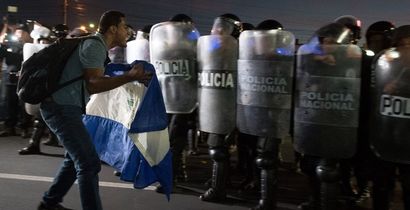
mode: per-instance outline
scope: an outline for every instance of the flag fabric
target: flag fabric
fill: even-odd
[[[154,67],[150,64],[144,61],[136,61],[131,64],[108,64],[105,74],[108,76],[113,76],[121,74],[131,69],[133,65],[142,62],[145,70],[153,73],[153,76],[147,88],[143,84],[136,82],[128,83],[112,90],[97,94],[92,95],[86,109],[87,113],[84,117],[83,120],[93,140],[97,152],[102,160],[116,169],[121,172],[121,180],[133,182],[135,188],[141,189],[146,187],[155,182],[159,182],[163,188],[166,195],[169,201],[172,188],[172,159],[170,149],[168,131],[167,127],[168,123],[164,102],[158,80],[156,76]]]

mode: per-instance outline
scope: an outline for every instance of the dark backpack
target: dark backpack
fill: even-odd
[[[58,90],[83,78],[82,76],[73,79],[63,83],[59,84],[62,73],[68,60],[81,41],[91,38],[101,40],[95,36],[85,36],[87,37],[67,38],[62,38],[57,40],[56,42],[34,54],[22,64],[22,65],[17,86],[17,94],[22,101],[31,104],[38,104]]]

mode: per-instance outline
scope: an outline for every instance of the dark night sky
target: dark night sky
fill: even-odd
[[[166,0],[69,0],[69,11],[68,20],[70,28],[89,22],[98,22],[98,18],[104,11],[112,9],[124,12],[129,23],[137,29],[147,24],[153,24],[164,21],[175,14],[184,13],[191,16],[194,20],[201,34],[208,34],[214,18],[222,13],[233,13],[240,17],[243,22],[248,22],[255,25],[265,19],[275,19],[282,23],[286,29],[292,31],[297,37],[303,41],[310,37],[314,30],[340,16],[348,14],[353,15],[362,20],[364,29],[370,24],[379,20],[389,20],[397,25],[410,24],[410,1],[402,0],[346,0],[342,1],[322,0],[228,0],[176,0],[172,1]],[[45,25],[52,25],[63,22],[63,0],[0,0],[0,16],[6,14],[7,5],[16,5],[20,8],[18,15],[25,19],[33,19]],[[86,9],[78,14],[74,13],[74,6],[82,6]]]

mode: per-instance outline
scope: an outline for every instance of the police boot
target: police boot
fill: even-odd
[[[308,178],[309,188],[312,190],[310,191],[311,195],[308,202],[303,202],[303,203],[299,205],[299,209],[304,210],[319,210],[320,208],[320,182],[316,176],[312,176]]]
[[[370,198],[370,191],[369,187],[367,183],[362,183],[360,184],[359,180],[358,182],[358,191],[356,197],[356,203],[360,203],[364,201],[369,198]]]
[[[261,169],[261,196],[258,205],[252,209],[254,210],[272,210],[276,209],[277,198],[276,194],[277,190],[277,175],[278,161],[279,147],[280,139],[266,138],[258,138],[258,143],[257,147],[258,155],[256,159],[256,163],[257,167]]]
[[[317,167],[316,171],[319,178],[321,182],[321,187],[320,191],[321,199],[320,198],[321,204],[321,210],[334,210],[341,209],[341,204],[338,199],[338,197],[340,194],[340,187],[338,182],[340,179],[340,174],[337,160],[333,159],[322,159]]]
[[[202,201],[213,202],[220,202],[226,200],[226,189],[227,175],[229,168],[229,155],[227,147],[216,147],[209,150],[210,155],[213,160],[213,171],[212,176],[211,187],[203,194],[199,197]]]
[[[272,210],[276,209],[276,197],[277,179],[275,165],[275,158],[271,157],[266,156],[268,155],[262,155],[264,156],[259,156],[256,161],[259,168],[261,168],[261,197],[259,201],[259,204],[255,207],[251,209],[253,210]]]
[[[405,210],[409,210],[410,208],[410,166],[408,165],[403,165],[399,167],[400,177],[401,182],[402,192],[403,205]]]
[[[188,138],[188,155],[198,155],[197,143],[198,139],[198,135],[195,129],[189,129],[187,134]]]
[[[21,135],[22,138],[25,139],[30,137],[29,129],[27,128],[23,128],[20,135]]]
[[[45,124],[39,121],[40,120],[35,120],[34,122],[34,126],[33,133],[28,146],[18,151],[20,155],[36,154],[40,154],[40,142],[44,132]]]
[[[185,151],[181,151],[183,152],[179,152],[179,154],[175,154],[173,161],[173,170],[174,174],[173,174],[175,183],[176,182],[186,182],[188,179],[187,171],[186,170],[186,156]]]
[[[32,139],[31,138],[29,145],[18,151],[19,154],[22,155],[37,154],[41,154],[39,144],[39,142],[32,141],[34,140]]]
[[[373,209],[376,210],[389,210],[390,200],[391,202],[390,195],[390,189],[389,189],[385,187],[377,186],[379,185],[375,184],[372,189],[372,195]]]
[[[50,131],[49,135],[46,141],[43,142],[44,145],[53,146],[57,147],[60,146],[57,138],[55,134]]]

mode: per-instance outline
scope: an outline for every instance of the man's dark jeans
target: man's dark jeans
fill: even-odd
[[[101,210],[102,208],[99,192],[98,179],[98,174],[101,169],[101,164],[91,139],[82,121],[82,111],[81,107],[65,105],[60,105],[50,100],[42,103],[40,109],[42,117],[49,127],[52,132],[56,134],[60,142],[64,147],[66,151],[64,161],[49,190],[44,194],[43,199],[47,205],[52,206],[62,202],[63,198],[77,179],[80,193],[82,206],[83,210]]]

